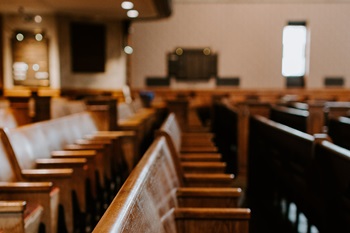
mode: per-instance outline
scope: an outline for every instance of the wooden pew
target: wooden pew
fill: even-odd
[[[2,128],[6,127],[7,128],[14,128],[18,126],[17,121],[15,117],[14,113],[12,109],[8,107],[4,108],[0,108],[0,127]]]
[[[159,130],[161,132],[165,132],[171,136],[179,152],[184,153],[217,153],[217,147],[213,145],[211,141],[212,135],[204,133],[205,134],[199,133],[183,133],[181,128],[174,113],[170,113],[161,126]],[[196,138],[198,141],[193,141],[189,138]],[[188,140],[187,144],[183,145],[183,141],[187,141]]]
[[[186,188],[181,188],[182,183],[169,151],[165,138],[159,137],[151,146],[128,178],[104,215],[97,225],[93,232],[143,232],[147,233],[170,232],[180,232],[184,233],[189,232],[248,232],[248,225],[250,213],[249,209],[234,208],[206,207],[205,205],[212,202],[206,201],[208,197],[219,206],[223,204],[227,206],[227,199],[224,201],[219,198],[215,201],[215,197],[224,197],[220,195],[226,192],[230,193],[230,191],[225,189],[216,191],[215,190],[205,191],[206,189],[199,190],[189,189],[191,194],[187,196],[191,199],[192,207],[181,207],[178,195],[185,197]],[[235,196],[231,193],[228,198],[230,201]],[[199,208],[198,206],[206,208]]]
[[[98,133],[93,117],[89,112],[83,112],[55,119],[6,130],[6,134],[9,140],[9,144],[15,155],[20,162],[22,169],[38,167],[61,167],[68,166],[74,169],[72,187],[76,194],[80,210],[76,213],[96,214],[102,214],[103,208],[97,213],[91,204],[97,202],[101,205],[108,204],[109,199],[104,197],[104,192],[108,195],[114,195],[116,191],[115,182],[116,178],[113,173],[112,169],[116,170],[118,165],[118,157],[123,157],[119,150],[119,142],[117,142],[118,149],[114,147],[114,141],[106,145],[103,145],[102,139],[116,140],[125,136],[133,138],[135,136],[126,132],[109,132],[108,135],[94,135]],[[84,136],[89,136],[90,140],[83,140],[78,146],[78,139],[84,138]],[[90,181],[91,185],[90,189],[85,184],[85,180]],[[105,146],[109,146],[108,154],[104,154]],[[61,151],[64,149],[74,150],[76,151]],[[109,182],[113,182],[113,185],[106,182],[105,177]],[[43,142],[38,145],[38,141]],[[86,205],[88,201],[91,205]]]
[[[103,156],[102,153],[97,153],[94,151],[77,151],[73,152],[63,151],[57,151],[53,152],[54,159],[51,158],[51,152],[56,149],[62,149],[69,138],[65,137],[68,134],[73,135],[71,131],[61,133],[70,127],[70,123],[74,126],[74,122],[65,122],[61,118],[55,120],[39,122],[40,123],[32,124],[5,131],[9,139],[8,141],[9,148],[19,161],[22,169],[43,168],[63,168],[68,167],[73,169],[73,182],[71,182],[75,202],[72,203],[72,197],[69,189],[70,185],[66,187],[68,193],[67,194],[64,201],[66,221],[70,223],[69,227],[73,228],[73,219],[75,219],[74,228],[83,228],[85,224],[86,215],[92,215],[96,212],[91,204],[97,202],[90,199],[96,200],[97,189],[90,190],[86,184],[86,180],[91,181],[93,187],[95,187],[95,180],[96,164],[100,164],[100,167],[105,166],[98,162],[103,160],[97,160],[97,156]],[[39,141],[45,143],[37,143]],[[66,156],[63,159],[62,155]],[[84,147],[85,149],[90,147]]]
[[[107,97],[99,97],[97,98],[90,98],[86,100],[88,110],[94,113],[99,130],[113,130],[134,131],[137,139],[134,146],[135,154],[138,160],[153,140],[153,130],[159,126],[164,114],[162,108],[142,108],[138,102],[129,98],[130,102],[117,102],[115,98]]]
[[[248,170],[248,147],[249,131],[250,133],[249,126],[249,119],[251,115],[259,115],[268,117],[270,113],[270,109],[271,103],[264,101],[254,101],[248,100],[236,102],[233,100],[231,100],[232,96],[229,101],[237,108],[238,116],[238,149],[238,156],[237,161],[238,159],[237,169],[239,173],[235,175],[237,175],[246,178]]]
[[[51,119],[53,119],[72,114],[85,111],[87,110],[87,107],[84,100],[73,100],[63,97],[56,97],[51,99],[51,106],[50,111],[51,115]]]
[[[185,158],[186,161],[182,161],[182,167],[188,172],[198,173],[199,172],[210,172],[221,173],[225,172],[226,167],[226,163],[218,161],[210,161],[208,158],[212,159],[214,155],[214,159],[219,154],[210,154],[211,151],[209,149],[209,153],[206,153],[205,146],[198,145],[190,148],[192,149],[186,151],[190,151],[197,152],[196,154],[190,154],[186,153],[181,155],[182,150],[181,141],[181,131],[179,126],[173,113],[171,113],[166,119],[157,133],[159,135],[165,136],[172,149],[172,153],[179,159]],[[188,160],[192,157],[198,157],[193,162]],[[202,157],[202,162],[198,162],[200,157]],[[199,153],[201,152],[205,152],[204,154]],[[203,146],[204,148],[202,151]]]
[[[286,199],[288,203],[294,202],[297,207],[297,225],[299,213],[304,213],[308,220],[308,226],[315,225],[321,232],[324,228],[324,219],[325,213],[324,204],[324,200],[320,191],[322,188],[322,182],[319,177],[318,166],[313,152],[316,141],[327,139],[327,135],[322,134],[313,136],[279,123],[273,121],[261,116],[252,116],[250,122],[249,166],[248,187],[248,195],[255,195],[262,200],[277,201],[272,198],[277,197],[279,202],[282,199]],[[265,187],[265,192],[261,192],[263,187]],[[260,176],[263,172],[264,176]]]
[[[132,106],[131,104],[125,103],[118,103],[118,115],[117,126],[118,130],[130,131],[129,130],[135,131],[138,141],[138,145],[139,149],[138,153],[140,157],[144,153],[151,142],[153,138],[153,133],[154,127],[157,121],[155,112],[151,110],[140,109]]]
[[[335,118],[330,118],[328,121],[328,134],[334,143],[335,144],[350,150],[350,144],[349,140],[350,134],[350,118],[346,117],[339,117]]]
[[[23,178],[22,179],[34,181],[43,180],[56,182],[54,183],[64,189],[61,192],[61,203],[64,208],[64,213],[65,219],[69,232],[73,232],[74,226],[74,219],[73,206],[79,206],[79,210],[83,212],[86,210],[85,203],[87,201],[85,195],[86,190],[84,177],[86,172],[84,166],[86,166],[87,160],[82,158],[54,159],[50,157],[50,152],[47,146],[49,141],[47,136],[41,133],[39,126],[43,123],[37,123],[11,129],[1,130],[2,138],[8,154],[16,160],[16,166]],[[47,169],[55,170],[59,171],[67,169],[70,171],[70,175],[63,179],[57,173],[57,177],[42,177],[34,174]],[[79,204],[75,204],[72,199],[72,190],[78,197]],[[46,157],[43,154],[48,153]],[[79,216],[76,216],[78,221]]]
[[[324,232],[350,232],[350,197],[349,193],[350,181],[350,151],[336,145],[327,141],[323,141],[315,144],[315,156],[319,163],[320,167],[319,171],[323,183],[323,187],[322,191],[324,195],[325,203],[325,214],[324,222],[326,226]]]
[[[47,233],[51,232],[54,233],[58,232],[58,207],[60,196],[60,189],[53,186],[52,182],[24,182],[23,176],[17,168],[16,163],[11,155],[9,155],[3,144],[3,140],[1,136],[0,145],[0,200],[5,201],[11,200],[13,201],[24,200],[29,205],[34,207],[34,211],[39,204],[42,208],[41,222],[43,222]],[[33,215],[33,226],[27,226],[36,228],[35,225],[39,214],[38,212]],[[18,203],[16,212],[20,213],[24,207],[23,203]],[[47,170],[41,170],[41,176],[45,176],[45,172],[47,177],[51,173]],[[1,227],[6,227],[7,220]]]
[[[305,132],[311,134],[318,133],[322,133],[327,131],[328,122],[330,118],[335,118],[343,116],[346,116],[350,109],[350,102],[325,101],[309,101],[304,103],[303,102],[299,102],[285,103],[286,106],[297,110],[298,111],[292,110],[293,113],[289,113],[289,114],[294,115],[304,115],[303,110],[308,112],[306,123],[307,127]],[[285,124],[293,124],[294,128],[298,124],[302,123],[302,120],[295,118],[297,117],[289,116],[292,119],[284,119]],[[288,122],[290,120],[298,121],[298,123],[294,123]],[[279,109],[279,111],[285,111],[280,109]],[[287,112],[284,113],[287,114]]]
[[[270,112],[270,119],[274,121],[288,126],[306,133],[307,131],[308,133],[308,127],[307,120],[309,116],[309,112],[306,110],[301,110],[293,108],[290,108],[282,106],[272,106]]]
[[[238,118],[239,116],[238,109],[229,102],[228,98],[222,97],[221,98],[217,97],[218,98],[213,99],[212,106],[212,120],[211,125],[213,134],[215,135],[214,140],[219,152],[222,156],[222,160],[227,163],[227,171],[231,173],[237,174],[239,173],[238,168]]]
[[[35,204],[28,204],[24,201],[0,201],[0,232],[25,233],[38,233],[39,231],[40,222],[43,210],[42,206]]]

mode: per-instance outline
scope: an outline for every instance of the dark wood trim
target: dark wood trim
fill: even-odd
[[[172,0],[153,0],[153,1],[158,12],[158,16],[159,18],[168,17],[172,14]]]

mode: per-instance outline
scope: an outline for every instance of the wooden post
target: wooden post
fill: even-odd
[[[237,104],[238,114],[238,167],[239,175],[245,176],[247,175],[248,161],[248,156],[249,150],[248,152],[249,140],[249,119],[251,115],[259,115],[269,117],[270,107],[270,103],[256,102],[241,102]]]
[[[118,114],[117,105],[117,99],[110,97],[93,97],[95,98],[90,98],[86,99],[86,102],[88,110],[94,113],[94,116],[96,120],[97,125],[98,123],[99,130],[107,130],[112,131],[117,130],[117,118]]]
[[[312,135],[318,133],[323,133],[325,128],[325,121],[324,102],[309,102],[308,105],[309,116],[307,120],[307,133]]]
[[[180,126],[183,131],[187,131],[188,127],[188,121],[189,111],[188,113],[189,107],[189,103],[187,99],[177,99],[173,100],[167,100],[167,107],[169,111],[170,112],[174,112],[178,122],[179,122]]]

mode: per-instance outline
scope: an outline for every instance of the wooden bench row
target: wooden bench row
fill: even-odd
[[[233,187],[233,175],[224,173],[225,163],[219,162],[221,157],[212,141],[213,135],[209,133],[189,133],[183,131],[174,113],[170,113],[157,132],[155,141],[143,156],[140,162],[130,175],[93,232],[218,232],[248,232],[250,209],[237,208],[237,203],[241,190]]]
[[[43,210],[42,206],[38,205],[32,205],[24,201],[0,201],[0,232],[10,232],[21,233],[25,232],[29,233],[34,233],[39,231],[40,220]]]
[[[248,226],[250,213],[249,209],[231,208],[236,206],[237,193],[238,189],[230,188],[191,188],[192,179],[184,174],[181,169],[177,155],[172,154],[165,137],[159,136],[154,142],[133,171],[124,184],[102,218],[97,225],[93,232],[153,232],[151,233],[163,232],[248,232]],[[206,180],[207,187],[213,181],[207,178],[205,174],[197,174],[192,178]],[[212,185],[218,185],[214,181]]]
[[[25,226],[24,205],[19,203],[13,206],[13,209],[8,209],[8,211],[12,210],[12,214],[7,213],[7,217],[13,217],[18,216],[13,220],[21,224],[16,226],[2,219],[1,229],[8,233],[11,230],[17,230],[14,232],[37,232],[41,220],[45,225],[46,232],[57,232],[58,224],[58,208],[61,191],[57,186],[54,186],[52,182],[57,180],[68,181],[72,173],[72,169],[45,169],[35,172],[31,169],[25,176],[18,168],[16,159],[8,153],[4,144],[4,134],[1,132],[0,155],[1,166],[0,173],[0,200],[5,201],[14,201],[23,200],[31,206],[35,206],[41,208],[42,213],[38,215],[33,213],[31,210],[27,210],[28,215],[33,217],[31,220],[36,223],[35,230],[31,230]],[[67,182],[67,188],[71,185]],[[37,178],[36,182],[32,181]],[[7,207],[5,203],[3,207]]]
[[[326,135],[310,135],[260,116],[253,116],[250,121],[250,134],[249,155],[250,171],[249,175],[248,194],[257,196],[262,200],[267,200],[274,201],[282,199],[295,203],[299,213],[303,213],[308,219],[309,226],[314,225],[322,232],[346,232],[350,230],[349,217],[350,208],[348,204],[350,200],[348,193],[348,189],[350,186],[350,152],[328,141]]]
[[[68,232],[73,232],[73,228],[82,232],[88,218],[95,218],[95,214],[101,214],[109,203],[109,199],[114,196],[121,183],[135,165],[139,158],[137,153],[138,139],[135,132],[107,131],[98,131],[100,116],[86,112],[81,112],[62,117],[19,127],[11,127],[2,131],[2,141],[5,149],[4,156],[11,157],[11,170],[17,174],[17,181],[50,181],[57,187],[56,192],[61,194],[59,198],[57,193],[55,200],[63,206],[65,226]],[[63,229],[57,230],[59,224],[55,208],[46,208],[51,205],[45,205],[42,220],[48,232],[59,232]],[[135,117],[134,121],[149,120],[153,112],[144,110],[143,119]],[[8,177],[4,175],[0,177],[2,181],[9,182]],[[97,202],[101,211],[93,209]],[[49,173],[49,178],[38,174]],[[58,173],[55,177],[54,172]]]
[[[211,125],[212,131],[215,136],[214,141],[217,146],[220,153],[223,157],[223,161],[227,162],[227,168],[229,172],[239,175],[238,163],[240,162],[238,156],[238,116],[239,116],[237,108],[231,105],[227,100],[227,98],[219,98],[213,100],[212,107],[212,116]]]
[[[130,149],[135,148],[135,136],[133,132],[109,131],[98,132],[97,125],[91,113],[83,112],[51,120],[4,130],[2,134],[2,139],[7,155],[12,157],[11,161],[12,167],[19,177],[17,181],[25,180],[30,181],[45,179],[52,182],[60,188],[60,202],[64,208],[65,221],[69,232],[73,232],[73,228],[82,227],[87,214],[96,214],[96,209],[92,209],[92,204],[98,202],[101,210],[99,214],[103,213],[103,206],[108,200],[105,195],[114,196],[121,181],[127,177],[135,162],[134,152]],[[45,178],[40,178],[40,173],[47,171],[39,168],[49,168],[53,171],[59,172],[56,179],[53,175]],[[52,222],[49,214],[44,214],[44,224],[49,227]],[[48,232],[57,232],[56,226],[52,226]],[[3,175],[0,180],[9,181],[7,176]],[[130,144],[127,150],[123,150],[124,146]],[[128,152],[123,155],[123,151]]]
[[[270,118],[278,122],[288,125],[292,127],[311,134],[327,132],[328,123],[329,119],[348,115],[350,110],[350,102],[313,102],[307,103],[295,102],[290,103],[286,103],[285,106],[280,106],[276,105],[271,108],[270,114]]]

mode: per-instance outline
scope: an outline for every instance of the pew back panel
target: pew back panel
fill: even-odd
[[[309,115],[308,111],[291,108],[280,106],[273,106],[275,107],[271,107],[270,114],[270,119],[293,128],[299,130],[303,132],[307,132],[307,119]]]
[[[260,193],[262,183],[266,186],[269,193],[262,193],[267,198],[271,198],[275,195],[285,198],[290,202],[295,202],[299,211],[303,212],[311,223],[322,229],[323,225],[324,209],[323,198],[319,191],[321,183],[319,179],[317,165],[314,156],[313,150],[315,141],[314,137],[310,135],[260,116],[253,116],[250,121],[251,130],[250,133],[250,149],[249,160],[250,164],[249,183],[249,193],[254,196],[254,192]],[[263,179],[266,183],[261,180],[261,172],[266,175]]]
[[[319,162],[321,167],[320,169],[323,182],[323,191],[325,195],[326,207],[326,216],[325,221],[327,224],[327,232],[350,232],[350,151],[327,141],[323,141],[315,145],[315,155]]]
[[[231,219],[230,223],[238,225],[236,228],[228,227],[223,232],[234,229],[238,232],[247,232],[248,228],[249,210],[245,209],[212,209],[200,208],[186,209],[178,208],[178,201],[176,197],[176,191],[180,184],[178,175],[164,137],[160,137],[154,142],[130,175],[96,227],[93,232],[141,232],[154,233],[199,232],[189,225],[199,221],[201,224],[211,224],[207,222],[215,222],[215,225],[219,225],[218,229],[222,230],[222,226],[228,226],[223,221]],[[218,232],[211,228],[204,229],[200,232]],[[240,212],[240,218],[238,217],[237,212]],[[190,223],[186,223],[185,220],[190,220]],[[187,216],[192,214],[191,218]]]

